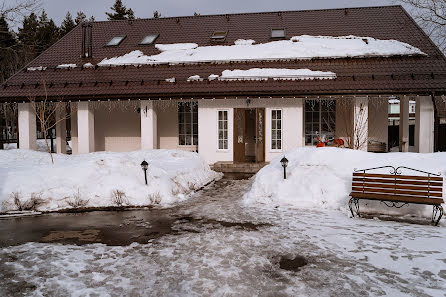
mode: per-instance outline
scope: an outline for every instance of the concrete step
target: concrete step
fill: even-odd
[[[218,162],[212,165],[211,166],[211,167],[214,171],[226,173],[250,173],[254,174],[256,173],[262,168],[268,164],[269,163],[242,163],[222,162]]]

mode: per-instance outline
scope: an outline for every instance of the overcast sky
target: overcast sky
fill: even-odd
[[[157,10],[164,16],[182,16],[191,15],[195,12],[202,14],[219,14],[243,12],[275,11],[282,10],[295,10],[312,9],[335,8],[388,5],[393,5],[397,3],[397,0],[123,0],[124,5],[128,8],[132,8],[135,12],[135,16],[141,18],[148,18],[153,16],[153,11]],[[77,11],[83,11],[88,17],[92,15],[98,20],[106,20],[105,12],[110,11],[110,7],[114,4],[115,0],[42,0],[43,7],[51,18],[59,25],[68,10],[74,17]]]

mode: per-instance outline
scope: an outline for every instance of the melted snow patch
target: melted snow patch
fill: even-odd
[[[89,63],[86,63],[82,66],[85,68],[94,68],[95,67],[92,63],[88,62]]]
[[[336,79],[336,74],[332,72],[315,71],[308,69],[293,69],[271,68],[253,68],[248,70],[227,70],[223,71],[219,79],[222,80],[267,80],[268,78],[272,78],[275,80],[301,80],[326,79]]]
[[[300,59],[325,58],[366,57],[405,55],[426,55],[419,49],[406,43],[395,40],[381,40],[370,37],[344,36],[339,37],[327,36],[315,36],[304,35],[292,37],[288,40],[273,41],[261,44],[253,44],[254,40],[237,40],[235,45],[199,46],[194,43],[159,44],[155,45],[161,52],[160,54],[148,56],[137,50],[121,56],[103,60],[98,65],[102,66],[117,65],[131,65],[169,63],[175,64],[180,63],[213,62],[245,61],[254,60]]]

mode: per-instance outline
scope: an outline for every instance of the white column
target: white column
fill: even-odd
[[[145,100],[141,102],[141,110],[140,114],[141,118],[141,150],[153,149],[158,149],[157,140],[157,115],[153,105],[153,102],[149,100]]]
[[[89,102],[79,102],[78,105],[77,120],[78,118],[78,153],[80,154],[93,152],[95,151],[94,124],[94,110],[89,106]]]
[[[434,108],[433,103],[430,96],[424,97],[417,97],[416,102],[415,130],[415,148],[416,152],[423,153],[432,153],[434,149]]]
[[[360,150],[367,151],[368,147],[368,98],[364,97],[357,97],[354,99],[353,110],[353,148]]]
[[[400,111],[399,132],[399,143],[400,151],[403,152],[408,152],[409,150],[409,97],[405,96],[404,96],[400,98]]]
[[[56,152],[59,154],[66,154],[66,112],[65,110],[61,110],[59,107],[56,111]]]
[[[37,145],[36,141],[37,137],[36,130],[36,115],[30,103],[18,103],[18,118],[19,140],[19,148],[24,149],[37,150]]]

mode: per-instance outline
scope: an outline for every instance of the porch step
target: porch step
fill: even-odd
[[[211,169],[218,172],[229,173],[248,173],[253,174],[257,173],[260,169],[269,164],[270,163],[244,163],[222,162],[217,162],[212,165],[211,164]]]

